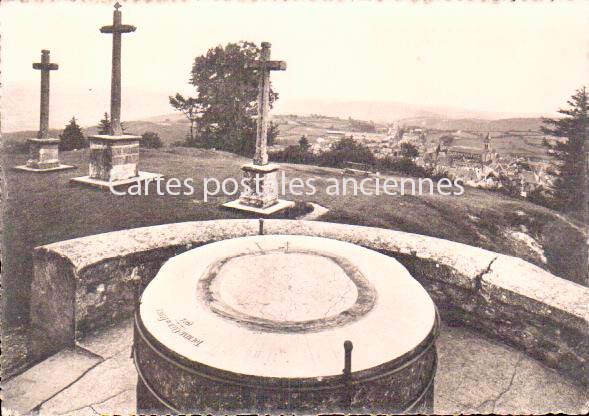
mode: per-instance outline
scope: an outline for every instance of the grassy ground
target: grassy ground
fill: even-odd
[[[240,166],[244,159],[222,152],[185,148],[166,148],[162,150],[142,150],[141,170],[163,173],[166,177],[194,178],[196,192],[190,196],[158,196],[153,191],[147,196],[114,196],[111,192],[69,185],[69,178],[87,173],[87,150],[62,153],[62,162],[79,166],[77,170],[45,174],[31,174],[5,169],[7,190],[5,194],[3,284],[8,302],[7,317],[27,321],[29,289],[32,273],[31,250],[36,246],[92,234],[143,226],[183,221],[242,217],[240,213],[224,210],[219,206],[234,197],[213,197],[207,202],[203,201],[202,177],[214,177],[220,180],[228,177],[241,178]],[[315,177],[318,191],[315,195],[291,198],[315,202],[331,210],[322,220],[383,227],[445,238],[524,258],[566,279],[586,284],[587,247],[580,223],[575,228],[545,208],[482,190],[468,189],[463,196],[426,195],[422,196],[329,196],[324,192],[329,177],[342,177],[339,170],[299,165],[283,165],[287,178],[300,177],[304,180]],[[9,167],[24,162],[26,156],[5,154],[3,165]],[[527,235],[529,241],[513,237]]]

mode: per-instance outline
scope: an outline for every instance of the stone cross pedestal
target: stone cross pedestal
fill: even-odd
[[[286,71],[286,61],[270,61],[271,49],[271,44],[263,41],[260,60],[251,67],[259,71],[258,111],[257,125],[256,148],[253,163],[242,166],[245,185],[239,199],[224,204],[225,207],[247,211],[263,215],[270,215],[287,208],[294,206],[294,202],[278,199],[278,177],[279,165],[268,163],[267,140],[270,81],[270,71]]]
[[[139,171],[138,167],[139,157],[139,143],[142,136],[124,134],[121,124],[121,56],[122,34],[136,31],[136,26],[122,24],[122,13],[119,9],[123,7],[117,2],[114,7],[113,18],[113,24],[109,26],[104,26],[100,29],[101,33],[113,34],[111,89],[111,120],[110,133],[106,135],[96,135],[88,137],[90,150],[89,175],[72,179],[72,181],[102,188],[126,185],[149,179],[160,177],[161,175],[153,173]]]
[[[49,137],[49,107],[50,85],[50,71],[58,69],[58,64],[50,62],[50,50],[42,50],[41,63],[33,63],[33,69],[41,70],[40,103],[40,126],[37,138],[29,139],[29,158],[25,165],[14,167],[19,170],[34,172],[48,172],[75,168],[74,166],[66,165],[62,165],[59,161],[59,154],[58,147],[60,140],[58,139]]]

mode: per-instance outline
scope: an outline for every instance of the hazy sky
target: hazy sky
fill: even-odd
[[[272,80],[281,97],[279,109],[288,110],[289,103],[297,100],[376,101],[394,101],[430,106],[444,105],[469,109],[507,113],[553,113],[575,89],[589,82],[589,1],[578,0],[574,2],[479,3],[443,2],[432,4],[405,2],[229,2],[123,3],[123,22],[137,26],[137,32],[123,36],[123,64],[124,116],[139,111],[155,115],[171,111],[166,97],[177,91],[188,94],[194,91],[187,83],[193,59],[215,45],[240,40],[271,41],[273,58],[288,61],[288,71],[272,74]],[[100,114],[109,107],[111,36],[99,33],[99,28],[112,20],[112,2],[73,2],[18,3],[1,1],[3,108],[6,129],[11,127],[11,109],[19,107],[18,91],[37,100],[39,72],[31,69],[31,63],[39,61],[41,48],[51,49],[52,60],[60,64],[60,70],[52,74],[52,105],[78,103],[80,108]]]

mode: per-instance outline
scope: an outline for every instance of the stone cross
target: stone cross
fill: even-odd
[[[253,161],[255,165],[268,165],[267,142],[267,131],[269,102],[270,80],[270,71],[281,70],[286,70],[286,62],[282,61],[270,61],[271,48],[271,44],[267,42],[262,42],[261,59],[254,64],[252,68],[259,69],[259,83],[258,106],[257,131],[255,156]]]
[[[123,134],[120,118],[121,108],[121,35],[124,33],[135,32],[136,26],[122,24],[122,12],[118,9],[122,7],[118,2],[114,6],[115,10],[113,13],[113,25],[109,26],[104,26],[100,29],[101,33],[113,34],[112,63],[111,90],[111,135],[119,136]]]
[[[50,50],[42,50],[41,63],[33,63],[33,68],[37,70],[41,70],[40,115],[40,126],[38,134],[38,139],[49,139],[49,105],[50,83],[50,70],[58,70],[58,64],[52,63],[50,61]]]

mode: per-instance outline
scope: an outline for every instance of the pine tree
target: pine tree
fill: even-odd
[[[588,180],[589,170],[587,162],[588,152],[587,138],[588,134],[588,125],[587,121],[588,111],[588,94],[584,86],[576,91],[567,102],[569,108],[558,110],[565,117],[554,119],[542,119],[547,126],[541,128],[543,133],[558,137],[562,139],[555,144],[545,143],[551,150],[556,160],[554,172],[556,176],[552,189],[555,205],[565,211],[587,211],[588,197]]]
[[[310,146],[309,141],[306,135],[302,135],[298,142],[299,146],[304,152],[308,151],[308,150]]]
[[[104,113],[104,118],[99,122],[98,129],[98,134],[101,135],[110,135],[111,133],[111,124],[109,118],[109,116],[107,112]]]
[[[77,123],[75,117],[72,117],[69,123],[65,128],[62,134],[60,134],[60,138],[59,149],[64,151],[83,148],[87,145],[83,132],[81,128]]]

